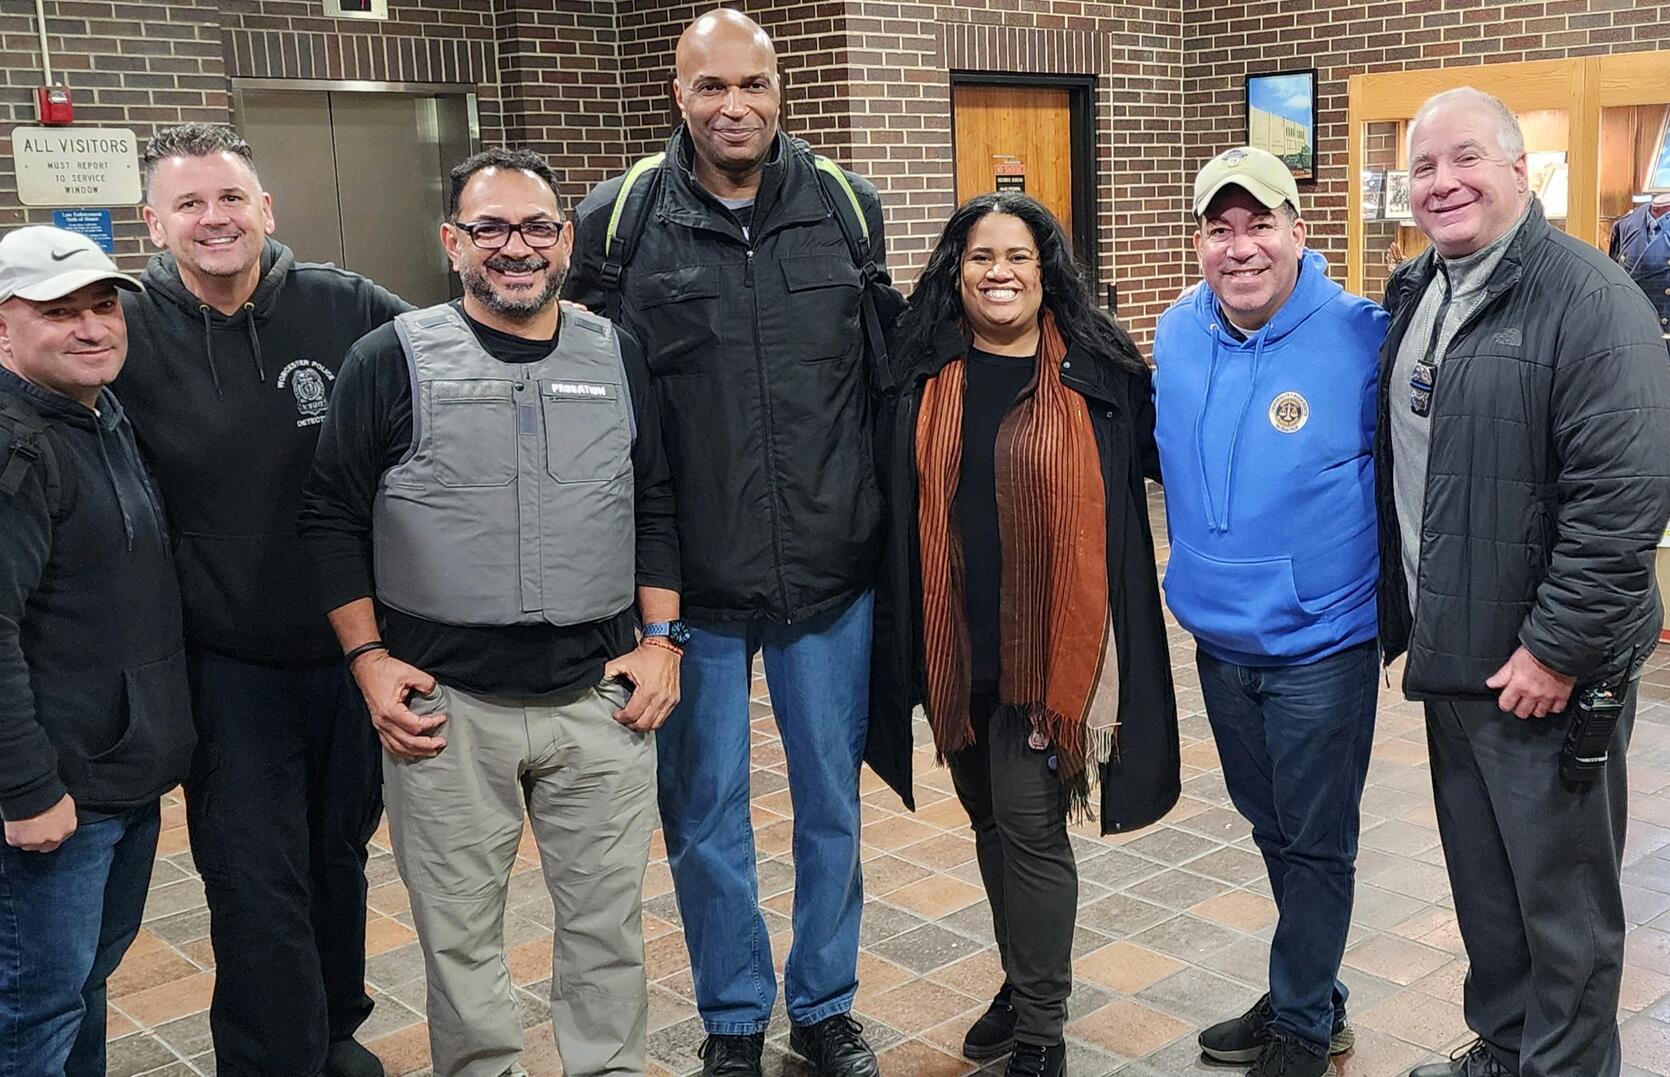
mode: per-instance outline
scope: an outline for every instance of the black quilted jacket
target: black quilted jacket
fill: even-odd
[[[1656,643],[1662,617],[1652,561],[1670,508],[1670,368],[1655,315],[1638,287],[1600,251],[1553,229],[1535,203],[1488,284],[1487,298],[1458,330],[1441,366],[1435,389],[1418,580],[1419,618],[1411,619],[1392,486],[1391,407],[1409,406],[1407,389],[1388,384],[1397,349],[1437,265],[1431,250],[1400,267],[1389,282],[1385,301],[1393,320],[1382,354],[1376,460],[1381,560],[1379,604],[1382,645],[1387,663],[1407,650],[1404,690],[1412,698],[1489,698],[1485,682],[1521,643],[1544,664],[1582,682],[1616,674],[1643,658]]]

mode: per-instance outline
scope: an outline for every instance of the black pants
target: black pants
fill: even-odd
[[[1592,785],[1567,785],[1558,774],[1558,758],[1569,722],[1563,715],[1520,720],[1490,702],[1426,703],[1429,748],[1438,819],[1457,917],[1470,964],[1464,991],[1464,1013],[1469,1026],[1508,1070],[1523,1077],[1618,1077],[1621,1062],[1616,1022],[1626,929],[1620,886],[1628,798],[1625,763],[1640,682],[1629,688],[1606,770]]]
[[[365,988],[366,848],[381,815],[380,750],[360,695],[342,665],[300,670],[265,667],[203,652],[188,654],[200,747],[186,791],[191,849],[205,886],[217,973],[209,1023],[220,1077],[316,1077],[330,1042],[351,1036],[373,1009]]]
[[[976,742],[948,759],[955,791],[972,821],[979,868],[992,911],[995,936],[1016,1012],[1016,1040],[1048,1046],[1062,1041],[1072,978],[1071,953],[1078,898],[1078,876],[1066,825],[1068,793],[1049,763],[1054,748],[1038,751],[1029,747],[1024,732],[993,721],[994,698],[978,693],[970,702]]]

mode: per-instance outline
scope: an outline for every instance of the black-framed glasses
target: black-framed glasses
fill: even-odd
[[[505,247],[513,234],[520,233],[526,246],[533,249],[547,249],[555,245],[561,237],[563,225],[559,222],[547,220],[533,220],[514,225],[505,222],[491,221],[475,223],[454,222],[453,226],[468,235],[476,247],[488,250],[497,250]]]

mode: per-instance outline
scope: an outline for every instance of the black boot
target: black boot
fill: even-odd
[[[1016,1042],[1004,1073],[1004,1077],[1061,1077],[1065,1072],[1065,1046],[1063,1042],[1048,1046],[1021,1042]]]
[[[709,1035],[697,1053],[704,1062],[703,1077],[761,1077],[761,1059],[765,1037],[763,1032],[750,1035]]]
[[[324,1077],[384,1077],[385,1071],[379,1058],[352,1038],[332,1042],[329,1046],[323,1071]]]
[[[811,1025],[791,1024],[789,1046],[809,1061],[818,1077],[879,1077],[880,1071],[876,1057],[862,1035],[862,1026],[848,1014],[837,1014]]]
[[[972,1060],[981,1060],[999,1057],[1009,1052],[1014,1047],[1014,1031],[1017,1020],[1016,1012],[1010,1001],[1013,986],[1006,980],[987,1010],[966,1033],[962,1048],[963,1055]]]
[[[1275,1019],[1270,997],[1267,992],[1246,1013],[1211,1026],[1199,1034],[1198,1041],[1203,1054],[1215,1061],[1230,1063],[1251,1063],[1257,1059],[1270,1039],[1270,1025]],[[1346,1017],[1345,1009],[1342,1005],[1336,1011],[1329,1049],[1330,1054],[1337,1055],[1351,1049],[1355,1040],[1355,1034]]]

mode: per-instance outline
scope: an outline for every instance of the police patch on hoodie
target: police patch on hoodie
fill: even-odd
[[[323,365],[311,359],[298,359],[285,366],[278,377],[277,384],[279,388],[288,388],[293,395],[298,414],[297,428],[322,424],[328,409],[328,387],[336,375]]]

